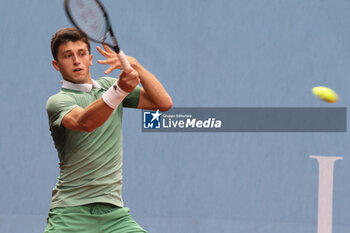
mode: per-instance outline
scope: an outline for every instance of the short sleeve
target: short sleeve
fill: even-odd
[[[138,104],[139,104],[140,92],[140,86],[137,86],[134,90],[127,95],[123,101],[123,107],[136,108],[137,108]]]
[[[62,94],[60,94],[60,93],[50,97],[47,102],[46,107],[49,119],[50,128],[56,127],[60,127],[63,119],[66,114],[76,107],[78,107],[74,98],[74,97],[68,95]]]

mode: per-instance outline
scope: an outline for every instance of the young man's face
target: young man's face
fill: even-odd
[[[70,41],[60,45],[58,49],[57,60],[53,60],[52,63],[55,69],[60,72],[63,78],[68,81],[75,83],[91,83],[90,67],[92,64],[92,55],[90,55],[87,45],[83,41],[79,41],[73,42]]]

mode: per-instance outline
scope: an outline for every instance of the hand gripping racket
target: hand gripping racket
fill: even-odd
[[[114,35],[109,18],[105,9],[102,4],[99,0],[65,0],[64,4],[65,10],[69,19],[76,28],[86,33],[89,38],[94,42],[106,44],[110,47],[116,52],[124,71],[128,71],[132,70],[131,66],[127,59],[125,54],[121,51],[115,36]],[[109,33],[113,45],[106,43],[105,41]]]

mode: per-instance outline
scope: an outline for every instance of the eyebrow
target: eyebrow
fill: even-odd
[[[79,49],[78,52],[85,52],[88,50],[86,49]],[[69,50],[65,50],[63,53],[73,52],[70,48]]]

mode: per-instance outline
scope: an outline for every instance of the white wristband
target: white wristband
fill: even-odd
[[[102,95],[102,98],[107,105],[113,109],[117,108],[119,105],[128,94],[128,93],[124,91],[118,86],[116,82]]]

